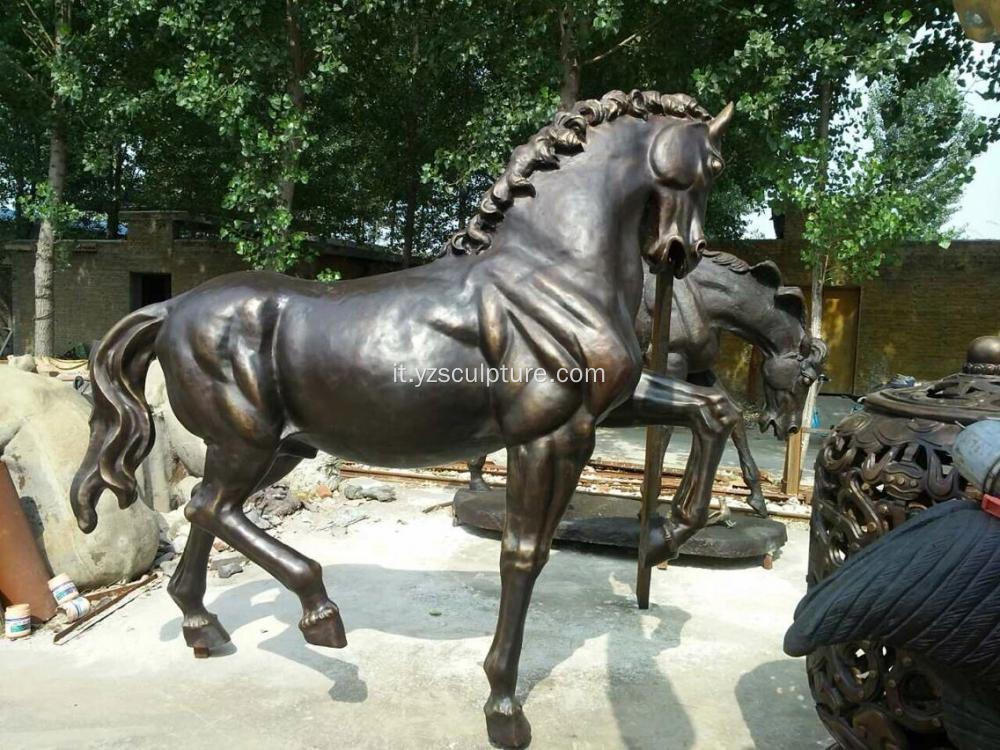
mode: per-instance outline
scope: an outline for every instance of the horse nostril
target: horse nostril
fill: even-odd
[[[694,244],[693,250],[695,254],[699,257],[703,255],[708,248],[708,242],[704,239],[698,239]]]
[[[675,269],[681,269],[685,268],[686,260],[686,255],[684,245],[679,237],[673,237],[668,242],[666,259],[672,264]]]
[[[799,426],[795,425],[791,425],[788,429],[788,435],[792,435],[796,434],[799,430]]]

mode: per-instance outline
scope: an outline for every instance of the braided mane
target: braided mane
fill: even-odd
[[[737,274],[749,274],[759,282],[775,292],[775,299],[778,304],[805,324],[805,302],[803,292],[797,287],[784,285],[780,269],[773,261],[767,260],[751,265],[744,260],[727,252],[721,251],[706,250],[702,253],[704,258]]]
[[[481,253],[490,247],[493,234],[516,197],[534,195],[534,189],[530,182],[531,175],[537,170],[558,168],[560,154],[571,155],[581,151],[586,140],[587,128],[627,115],[643,119],[651,115],[666,115],[701,121],[709,121],[712,116],[688,95],[634,90],[628,94],[615,90],[604,95],[600,100],[592,99],[579,101],[568,111],[558,111],[552,122],[541,129],[524,144],[515,148],[502,175],[483,195],[477,212],[468,222],[466,228],[454,233],[440,253],[460,255]]]

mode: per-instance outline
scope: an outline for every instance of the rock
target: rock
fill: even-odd
[[[184,508],[182,507],[166,513],[158,514],[158,520],[161,536],[172,542],[177,538],[182,535],[186,536],[190,525],[184,514]]]
[[[331,493],[336,489],[340,481],[338,461],[328,454],[320,453],[315,458],[303,460],[288,475],[282,482],[288,485],[289,493],[293,496],[302,499],[318,498],[317,489],[320,485],[324,485],[330,489]]]
[[[219,577],[224,579],[236,574],[243,572],[243,565],[238,561],[231,561],[216,566],[216,570]]]
[[[33,356],[29,354],[23,355],[14,355],[7,358],[8,365],[22,371],[33,373],[37,371],[37,368],[35,360]]]
[[[230,551],[233,549],[226,543],[220,539],[215,539],[212,546],[214,550],[220,552],[226,551]]]
[[[147,374],[145,391],[147,402],[153,412],[157,430],[157,436],[154,450],[167,451],[169,457],[165,463],[170,467],[178,461],[190,476],[199,477],[204,475],[205,454],[206,448],[203,440],[190,432],[180,423],[173,411],[168,400],[163,372],[158,362],[154,360],[151,364]]]
[[[283,484],[277,484],[252,495],[246,502],[244,506],[245,511],[249,511],[251,508],[256,509],[259,514],[273,521],[279,520],[302,509],[304,505],[300,498],[291,494],[287,485]]]
[[[333,496],[333,491],[327,483],[323,483],[316,485],[315,492],[316,496],[324,499],[329,498]]]
[[[73,477],[84,456],[89,440],[90,404],[66,383],[7,366],[0,368],[0,452],[9,469],[40,547],[53,573],[65,573],[82,589],[88,589],[135,577],[149,569],[157,553],[159,538],[157,516],[141,500],[124,510],[119,509],[113,495],[106,491],[98,501],[99,524],[91,535],[80,531],[69,504],[69,491]]]
[[[387,484],[363,477],[357,477],[345,481],[341,486],[341,490],[346,498],[350,500],[364,499],[382,502],[390,502],[396,499],[395,489]]]
[[[193,491],[201,482],[201,478],[194,476],[185,476],[175,483],[171,484],[169,488],[170,496],[170,503],[171,507],[176,509],[180,508],[184,505],[191,499]]]
[[[171,547],[160,554],[158,554],[154,562],[154,567],[162,567],[167,562],[177,557],[177,553]]]
[[[245,515],[249,521],[259,528],[265,531],[274,528],[275,524],[261,514],[254,506],[245,511]]]

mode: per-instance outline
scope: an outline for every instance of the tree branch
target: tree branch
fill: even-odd
[[[35,76],[18,62],[12,55],[0,47],[0,56],[8,59],[12,66],[22,74],[32,86],[42,93],[48,95],[48,92]]]
[[[48,33],[44,24],[35,11],[29,0],[21,0],[22,4],[28,11],[35,20],[39,29],[47,41],[51,52],[55,52],[56,48],[56,44],[52,37]],[[23,29],[24,33],[29,36],[33,43],[41,47],[28,33],[26,29]]]
[[[592,64],[604,59],[625,46],[645,32],[648,27],[647,26],[623,39],[604,52],[586,60],[582,61],[581,65]]]

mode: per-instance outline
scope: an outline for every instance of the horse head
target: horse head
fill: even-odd
[[[723,171],[724,163],[721,154],[721,140],[732,118],[734,106],[731,102],[711,121],[671,120],[652,141],[649,153],[649,163],[654,175],[657,224],[657,238],[644,252],[644,257],[653,273],[661,273],[672,267],[675,276],[680,279],[697,265],[707,245],[704,235],[704,219],[708,196],[714,181]]]
[[[798,349],[775,355],[765,360],[762,367],[765,398],[765,407],[759,418],[759,426],[762,432],[772,429],[776,437],[782,440],[800,429],[803,409],[809,389],[822,375],[823,366],[827,357],[827,346],[821,339],[805,334],[801,340]]]

